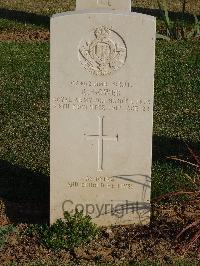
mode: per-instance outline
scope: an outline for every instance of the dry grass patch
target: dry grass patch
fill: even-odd
[[[65,0],[67,1],[59,0],[14,0],[10,1],[6,0],[0,0],[0,8],[3,8],[16,10],[20,10],[34,13],[51,15],[51,14],[75,9],[75,0]],[[158,9],[157,0],[133,0],[132,2],[132,6],[135,7],[140,7]],[[188,0],[186,6],[186,12],[198,14],[200,11],[200,0]],[[169,10],[172,11],[181,11],[181,0],[168,0],[169,6]]]

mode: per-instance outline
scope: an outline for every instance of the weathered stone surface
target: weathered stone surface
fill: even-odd
[[[88,9],[103,8],[107,8],[113,10],[124,10],[131,11],[131,0],[77,0],[76,3],[76,9],[79,10]]]
[[[113,12],[100,10],[90,11],[69,12],[56,15],[51,19],[51,212],[51,223],[61,217],[64,211],[84,210],[84,212],[92,216],[95,222],[101,225],[140,223],[148,223],[150,211],[151,162],[152,146],[153,102],[155,47],[155,19],[149,16],[133,13]]]

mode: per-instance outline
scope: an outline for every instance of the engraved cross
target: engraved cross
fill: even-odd
[[[104,141],[113,141],[118,142],[118,134],[114,137],[110,137],[106,135],[104,135],[104,127],[103,129],[104,116],[98,116],[99,122],[99,133],[94,135],[87,135],[87,140],[96,139],[97,139],[98,143],[98,167],[97,171],[103,171],[103,156],[104,152],[103,151],[104,145]]]

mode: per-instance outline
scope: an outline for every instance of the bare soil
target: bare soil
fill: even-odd
[[[112,263],[115,265],[123,265],[126,263],[132,263],[146,261],[157,262],[161,264],[172,264],[181,259],[193,261],[196,263],[200,262],[200,240],[190,247],[188,251],[185,251],[192,236],[194,235],[198,228],[191,229],[178,240],[175,239],[179,232],[187,225],[200,218],[200,206],[194,204],[190,205],[178,204],[169,204],[165,205],[152,205],[152,217],[150,226],[116,226],[102,229],[102,234],[90,243],[82,247],[78,247],[70,251],[63,250],[57,251],[49,250],[42,246],[36,238],[24,236],[21,234],[28,225],[26,224],[17,224],[18,232],[10,234],[0,254],[0,265],[6,265],[9,263],[17,262],[21,265],[27,265],[32,262],[44,262],[48,265],[65,265],[70,262],[80,263],[82,265],[94,265],[98,262],[107,263]],[[9,219],[6,215],[6,210],[2,202],[0,209],[0,225],[5,225],[10,223]]]
[[[49,31],[44,29],[45,30],[25,30],[7,31],[1,31],[0,34],[0,41],[14,41],[27,42],[40,41],[45,41],[49,40],[50,36],[50,35]]]

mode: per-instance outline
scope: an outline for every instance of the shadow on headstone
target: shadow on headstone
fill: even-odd
[[[36,14],[23,11],[12,10],[1,8],[0,9],[0,18],[12,20],[14,20],[18,22],[32,24],[39,26],[41,26],[49,29],[50,27],[50,18],[49,16]]]
[[[13,165],[6,161],[0,160],[0,197],[5,204],[6,217],[7,216],[11,223],[48,223],[49,219],[49,177],[43,174]]]

